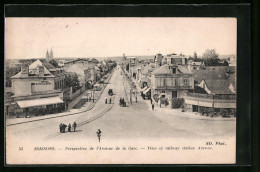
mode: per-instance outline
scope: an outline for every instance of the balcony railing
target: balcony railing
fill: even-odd
[[[177,85],[179,86],[157,86],[156,89],[193,89],[193,86],[187,85],[189,86],[183,86],[185,85],[181,86]]]
[[[211,99],[222,100],[236,100],[236,95],[213,95],[209,94],[193,93],[187,93],[187,96],[201,98]]]

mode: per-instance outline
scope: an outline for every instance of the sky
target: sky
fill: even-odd
[[[154,55],[158,53],[167,54],[173,53],[191,55],[196,51],[198,55],[202,55],[206,49],[215,49],[221,55],[236,54],[237,40],[237,23],[236,18],[147,18],[139,17],[137,18],[5,18],[5,58],[10,59],[24,59],[46,57],[46,51],[52,49],[54,53],[54,57],[101,57],[122,56],[124,52],[126,56],[145,55]]]

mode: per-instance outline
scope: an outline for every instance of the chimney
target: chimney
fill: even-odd
[[[38,66],[39,68],[39,77],[43,77],[44,75],[44,66]]]
[[[21,68],[21,73],[22,77],[28,77],[29,73],[29,66],[27,65],[22,65]]]

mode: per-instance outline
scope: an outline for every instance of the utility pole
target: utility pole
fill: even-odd
[[[94,102],[94,88],[96,87],[93,87],[93,104]]]
[[[130,89],[130,102],[132,105],[132,89]]]
[[[137,102],[137,90],[135,88],[135,92],[136,104]]]

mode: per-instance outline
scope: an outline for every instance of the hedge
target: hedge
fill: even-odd
[[[181,107],[181,106],[184,102],[184,99],[182,98],[176,98],[172,99],[172,107],[173,109],[177,109]]]

